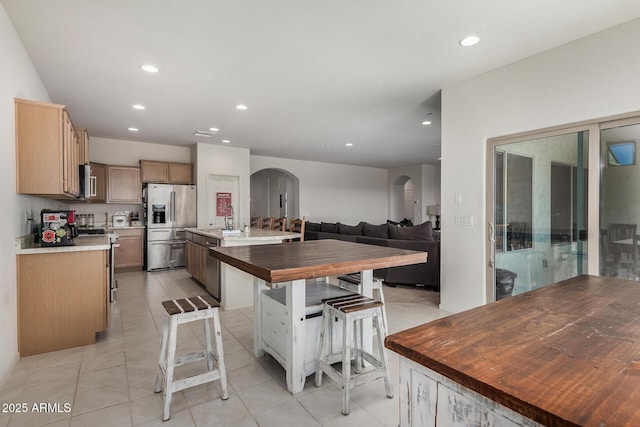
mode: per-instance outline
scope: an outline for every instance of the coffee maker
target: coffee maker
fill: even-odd
[[[41,221],[40,242],[42,247],[57,246],[67,246],[74,245],[73,238],[77,237],[78,234],[75,222],[75,210],[53,210],[45,209],[41,211]]]

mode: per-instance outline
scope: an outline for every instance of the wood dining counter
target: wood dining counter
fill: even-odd
[[[640,426],[640,283],[629,280],[583,275],[438,320],[388,336],[384,345],[401,355],[401,425],[471,425],[477,419],[494,419],[488,425],[609,426]],[[448,424],[438,417],[448,417],[457,422]]]
[[[310,287],[308,280],[356,272],[360,272],[362,295],[372,297],[374,269],[423,263],[427,261],[427,253],[337,240],[323,239],[270,245],[210,248],[210,255],[229,265],[254,276],[254,354],[261,358],[267,351],[285,368],[288,391],[295,394],[303,390],[306,377],[315,371],[315,360],[319,335],[320,317],[307,318],[307,287]],[[272,298],[266,297],[268,288],[274,284],[281,284],[284,289],[284,304],[274,304]],[[371,321],[363,323],[363,347],[371,352]],[[326,285],[326,289],[337,287]]]

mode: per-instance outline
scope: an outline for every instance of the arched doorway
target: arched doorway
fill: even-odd
[[[415,186],[413,181],[410,177],[403,175],[398,177],[392,182],[390,190],[390,219],[394,221],[401,221],[404,219],[409,219],[414,223],[416,223],[416,218],[415,211],[416,207]]]
[[[296,176],[285,170],[273,168],[268,168],[256,172],[251,175],[250,204],[250,208],[251,216],[267,216],[278,217],[299,218],[299,180]]]

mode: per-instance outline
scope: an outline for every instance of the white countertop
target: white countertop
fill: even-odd
[[[300,234],[298,233],[252,228],[247,232],[241,231],[236,234],[223,234],[223,231],[218,229],[208,229],[186,228],[185,231],[221,240],[236,241],[266,240],[279,241],[286,239],[293,239],[300,238]]]
[[[52,253],[101,250],[110,250],[110,240],[108,235],[83,235],[79,236],[74,239],[74,245],[68,246],[41,247],[39,243],[33,243],[33,234],[16,238],[16,255],[40,254],[47,253]]]
[[[122,226],[107,226],[108,231],[109,230],[126,229],[143,229],[146,227],[143,225],[126,225]]]

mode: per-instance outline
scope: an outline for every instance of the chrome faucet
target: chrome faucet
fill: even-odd
[[[225,223],[225,227],[228,231],[234,229],[234,225],[233,218],[234,213],[232,205],[228,204],[230,205],[227,205],[227,211],[226,211],[224,219]],[[229,211],[231,216],[229,218]]]

